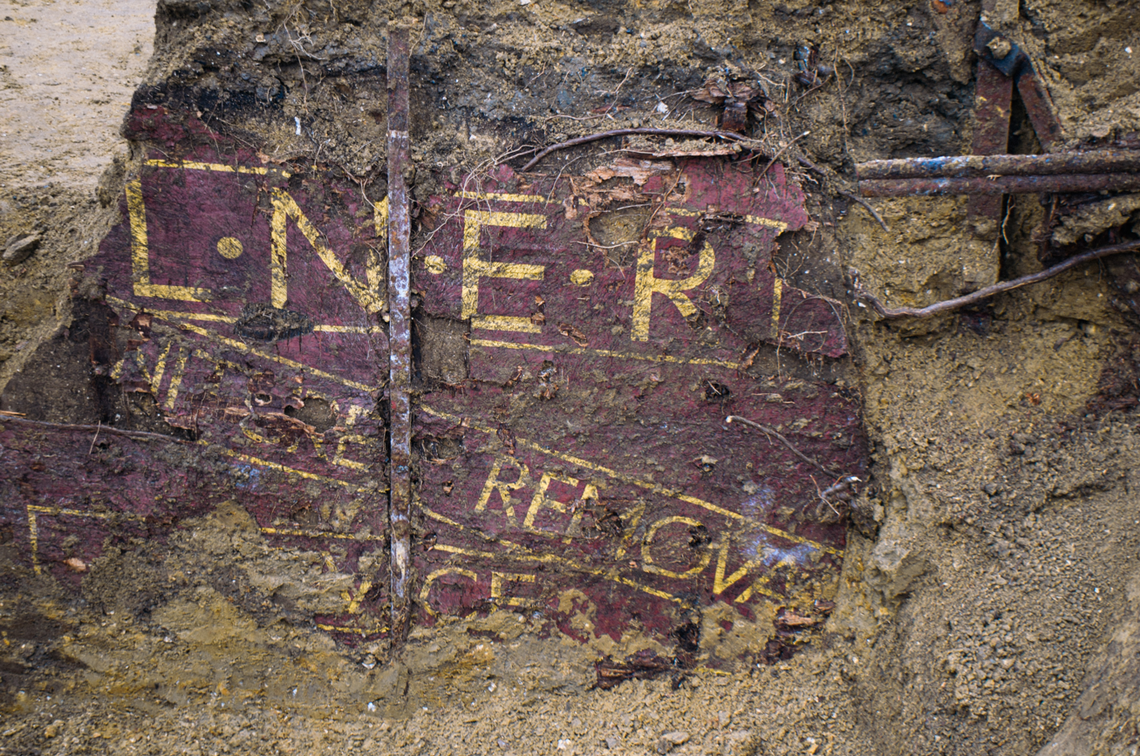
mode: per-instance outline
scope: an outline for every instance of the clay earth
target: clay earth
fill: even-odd
[[[869,159],[968,154],[974,129],[976,2],[439,1],[241,0],[8,0],[0,15],[0,244],[0,424],[0,753],[797,754],[1135,754],[1140,744],[1140,430],[1140,339],[1128,259],[1096,262],[968,309],[927,319],[882,320],[855,293],[849,271],[890,304],[921,306],[1040,269],[1038,229],[1046,210],[1037,195],[1012,196],[999,241],[972,228],[965,197],[869,199],[883,225],[855,200],[854,165]],[[996,2],[988,17],[1034,59],[1070,147],[1135,146],[1140,129],[1140,14],[1129,0]],[[387,189],[387,43],[394,23],[410,34],[414,439],[413,589],[407,625],[389,623],[386,308],[382,293]],[[1086,206],[1057,227],[1065,244],[1140,236],[1140,199],[1125,192]],[[750,142],[634,134],[555,152],[523,171],[538,147],[621,128],[714,130],[736,118]],[[1041,151],[1022,105],[1013,105],[1009,151]],[[541,274],[521,252],[559,245]],[[820,491],[845,475],[859,479],[830,498]],[[755,560],[730,561],[746,538]]]

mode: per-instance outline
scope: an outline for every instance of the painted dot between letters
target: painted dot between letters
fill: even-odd
[[[576,269],[570,275],[570,279],[572,283],[578,286],[587,286],[593,282],[594,275],[591,271],[583,269]]]
[[[243,254],[243,245],[237,238],[231,237],[223,237],[218,241],[216,246],[218,253],[227,259],[232,260],[237,258]]]

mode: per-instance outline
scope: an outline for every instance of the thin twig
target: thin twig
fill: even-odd
[[[851,193],[841,190],[837,190],[837,193],[863,206],[874,218],[885,231],[890,232],[888,225],[878,212],[864,199]]]
[[[754,183],[765,176],[767,172],[778,159],[791,147],[799,140],[809,135],[811,131],[806,131],[791,140],[776,152],[765,167],[753,180]]]
[[[862,287],[856,269],[849,269],[856,295],[867,300],[876,311],[884,318],[912,317],[928,317],[982,301],[997,294],[1044,281],[1079,265],[1114,255],[1140,250],[1140,240],[1099,248],[1082,253],[1054,266],[1039,272],[989,286],[969,294],[921,308],[908,307],[888,308],[878,298]]]
[[[91,444],[89,448],[88,454],[89,456],[92,452],[95,444],[99,436],[99,433],[101,429],[101,419],[97,425],[96,431],[93,437]]]
[[[802,165],[815,172],[821,176],[826,178],[828,175],[826,171],[815,163],[802,155],[796,155],[797,159]]]
[[[672,185],[661,195],[661,199],[653,210],[645,224],[640,238],[643,242],[647,240],[650,228],[656,216],[667,202],[670,195],[676,188],[682,176],[679,171]]]
[[[726,416],[725,422],[730,424],[735,421],[754,427],[769,435],[774,437],[784,444],[786,447],[802,460],[810,464],[822,472],[834,478],[842,476],[841,474],[828,469],[817,461],[806,455],[796,447],[784,436],[771,427],[748,419],[741,416],[733,415]]]
[[[12,417],[6,414],[0,417],[0,424],[7,423],[14,423],[38,427],[69,431],[101,431],[134,438],[155,439],[167,442],[184,444],[189,443],[184,439],[175,436],[145,431],[137,431],[121,429],[110,427],[101,430],[101,423],[95,427],[88,425],[56,423],[20,417]]]
[[[683,129],[665,129],[646,127],[619,129],[596,133],[575,138],[552,145],[540,151],[525,165],[519,171],[524,172],[529,170],[546,156],[553,152],[598,140],[627,135],[649,135],[673,137],[689,137],[718,138],[733,141],[751,141],[747,137],[731,132],[707,130]]]

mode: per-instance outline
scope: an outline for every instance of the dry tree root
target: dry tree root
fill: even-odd
[[[851,278],[856,296],[869,302],[876,312],[885,318],[914,317],[928,317],[980,302],[994,295],[1047,280],[1084,263],[1127,252],[1140,251],[1140,239],[1128,242],[1099,248],[1079,254],[1043,271],[992,285],[966,295],[920,308],[908,307],[888,308],[874,295],[861,286],[858,270],[850,268],[848,272]]]
[[[728,415],[725,422],[729,424],[733,422],[740,422],[760,430],[766,434],[777,439],[798,457],[822,472],[834,478],[841,478],[842,474],[828,469],[818,462],[802,452],[783,435],[771,427],[737,415]]]
[[[864,199],[856,195],[846,191],[841,190],[837,190],[838,194],[863,206],[873,217],[885,231],[889,232],[890,230],[887,224],[880,214]]]
[[[667,129],[641,127],[620,129],[586,135],[578,137],[552,145],[538,152],[519,172],[525,172],[529,170],[546,156],[556,151],[599,140],[613,137],[629,135],[651,135],[673,137],[692,137],[715,138],[747,143],[756,141],[732,132],[711,130]]]

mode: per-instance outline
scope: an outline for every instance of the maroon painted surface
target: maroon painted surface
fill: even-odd
[[[680,180],[684,197],[661,208],[654,276],[686,279],[697,269],[697,254],[667,255],[692,248],[684,237],[703,229],[717,261],[707,279],[686,293],[698,313],[688,320],[666,295],[654,294],[646,339],[632,338],[636,266],[618,267],[589,244],[583,224],[592,211],[565,181],[552,189],[549,176],[526,183],[503,168],[480,196],[434,198],[434,211],[444,220],[418,255],[413,279],[431,315],[462,316],[464,220],[473,212],[542,214],[546,228],[482,228],[479,253],[496,261],[544,266],[542,279],[486,278],[479,283],[479,314],[521,316],[542,312],[540,333],[472,328],[468,382],[423,396],[417,423],[424,455],[419,472],[425,542],[416,557],[421,580],[421,621],[485,614],[495,608],[525,612],[539,627],[556,625],[572,637],[607,634],[616,639],[635,628],[671,646],[710,604],[721,601],[754,618],[761,603],[807,607],[834,587],[844,544],[844,526],[820,524],[820,492],[836,481],[757,432],[724,422],[733,413],[782,429],[807,456],[844,475],[862,475],[865,455],[857,401],[834,386],[780,376],[752,376],[741,363],[763,342],[836,356],[847,346],[835,303],[781,286],[777,331],[772,324],[776,293],[770,261],[777,229],[754,219],[782,222],[793,231],[808,221],[799,189],[785,185],[779,165],[759,182],[741,168],[711,161],[690,161]],[[569,276],[577,269],[594,273],[589,286],[577,285]],[[667,186],[650,179],[645,193],[663,193]],[[521,201],[527,193],[550,201]]]
[[[466,197],[456,185],[424,204],[420,239],[412,248],[412,290],[426,315],[472,321],[464,359],[468,377],[454,386],[424,387],[413,407],[413,616],[420,623],[485,614],[497,607],[521,613],[545,633],[559,629],[574,638],[642,633],[674,646],[716,602],[754,619],[788,606],[809,615],[816,600],[830,598],[842,562],[844,531],[819,495],[843,475],[863,476],[867,455],[855,396],[811,377],[799,359],[838,358],[847,348],[839,304],[781,284],[770,262],[778,233],[808,224],[803,195],[775,164],[762,176],[746,163],[682,159],[680,172],[651,175],[640,188],[542,176],[519,177],[503,166]],[[92,365],[126,392],[145,394],[182,439],[115,434],[113,444],[91,443],[96,430],[0,421],[5,494],[0,519],[15,532],[29,563],[73,585],[72,555],[89,565],[106,545],[141,533],[152,540],[229,498],[247,508],[271,545],[328,552],[335,571],[356,573],[358,588],[373,586],[356,614],[312,619],[346,644],[389,635],[389,569],[359,573],[361,555],[382,566],[390,537],[387,430],[377,408],[388,407],[382,213],[333,170],[268,167],[243,146],[215,141],[196,120],[149,107],[134,111],[126,127],[133,137],[167,149],[152,156],[122,202],[123,217],[85,267],[116,314],[112,363]],[[652,206],[641,242],[621,256],[590,243],[590,220],[640,198]],[[812,465],[760,431],[724,422],[732,413],[774,427],[820,465]],[[779,348],[786,369],[763,376],[751,367],[758,350]],[[248,327],[249,306],[274,304],[278,325]],[[274,283],[274,212],[279,246],[284,227],[287,275]],[[489,324],[479,316],[523,318]]]
[[[150,522],[172,526],[224,498],[236,500],[252,514],[270,544],[326,552],[337,572],[355,572],[361,554],[387,551],[387,484],[384,428],[374,412],[387,374],[387,341],[379,315],[367,311],[322,261],[291,215],[286,226],[288,283],[285,310],[309,318],[315,331],[275,341],[248,337],[237,323],[246,304],[270,304],[273,191],[287,194],[354,278],[366,285],[368,256],[383,262],[383,239],[376,236],[372,205],[365,203],[357,185],[314,174],[287,177],[276,167],[262,173],[225,171],[225,167],[261,168],[256,156],[223,142],[188,148],[178,161],[156,152],[142,170],[138,185],[145,211],[146,253],[151,284],[206,289],[202,301],[138,293],[129,200],[121,199],[122,221],[103,240],[98,255],[85,263],[85,274],[100,282],[119,321],[116,362],[92,367],[116,380],[124,392],[149,393],[166,423],[186,433],[193,453],[180,451],[166,467],[162,443],[122,441],[140,475],[121,478],[114,468],[97,468],[76,477],[69,472],[93,463],[86,453],[92,432],[52,450],[57,462],[43,474],[24,476],[19,503],[5,507],[4,518],[27,523],[27,506],[50,500],[52,507],[86,512],[92,486],[118,492],[129,509]],[[345,642],[384,636],[389,623],[386,557],[379,573],[356,576],[375,587],[358,615],[312,619]],[[195,142],[196,120],[181,125],[156,109],[133,114],[131,124],[153,138],[165,135],[184,147]],[[85,561],[98,555],[106,534],[85,515],[51,518],[48,533],[70,533],[80,540]],[[190,485],[154,498],[155,484],[194,473],[177,465],[193,463],[208,451],[213,468],[226,467],[209,480],[207,497]],[[45,453],[55,443],[48,431],[4,426],[14,441],[4,459],[18,471],[36,463],[11,451],[12,447]],[[243,252],[233,260],[219,253],[218,241],[226,236],[240,240]],[[58,574],[51,537],[45,534],[41,550],[46,567]],[[306,405],[326,408],[320,429],[304,421]],[[187,444],[171,438],[170,448],[184,451]],[[136,527],[117,519],[115,527]]]
[[[687,160],[678,184],[657,175],[645,182],[644,196],[620,204],[648,203],[668,193],[669,199],[655,217],[647,237],[656,243],[654,274],[659,279],[683,279],[696,272],[696,243],[676,236],[698,233],[715,251],[716,263],[710,276],[688,294],[700,315],[691,322],[662,295],[654,295],[647,340],[631,339],[632,306],[637,266],[610,263],[613,251],[591,245],[585,230],[592,216],[610,208],[588,204],[597,194],[587,191],[575,194],[571,180],[540,176],[523,183],[504,165],[490,178],[471,183],[487,195],[504,194],[536,198],[525,202],[475,198],[433,197],[428,205],[443,222],[431,231],[431,240],[417,252],[414,285],[423,292],[425,310],[435,315],[461,317],[463,230],[467,213],[489,212],[544,216],[545,228],[484,227],[480,236],[482,254],[490,261],[543,266],[542,281],[490,277],[494,290],[479,296],[480,315],[530,316],[541,309],[546,319],[542,332],[519,340],[531,347],[546,346],[552,351],[577,347],[631,353],[648,358],[742,360],[758,342],[777,344],[801,352],[837,357],[846,352],[846,338],[837,303],[783,285],[776,329],[772,322],[775,276],[770,263],[778,228],[744,220],[749,217],[785,224],[793,232],[808,222],[802,191],[785,183],[783,168],[777,163],[759,180],[744,166],[708,160]],[[472,378],[497,378],[496,359],[484,361],[477,349],[473,355]],[[580,268],[595,276],[589,286],[572,285],[569,275]],[[441,258],[446,268],[440,275],[429,272],[425,262],[432,255]],[[479,331],[481,339],[500,340],[501,332]],[[702,327],[709,330],[714,346],[695,334]],[[536,307],[534,296],[544,297],[542,308]]]
[[[74,588],[78,586],[84,567],[100,556],[107,545],[127,544],[132,538],[162,537],[176,520],[203,514],[226,498],[226,489],[248,481],[244,471],[232,470],[232,480],[226,480],[228,468],[204,463],[205,449],[192,444],[144,435],[128,435],[108,429],[72,427],[32,423],[3,416],[0,425],[0,516],[13,525],[30,561],[38,572],[49,574]],[[162,456],[175,449],[195,464],[175,467],[162,462]],[[178,501],[182,505],[166,508],[157,502]],[[68,566],[67,559],[81,561]]]
[[[226,500],[238,501],[254,518],[269,546],[327,552],[338,572],[356,572],[361,557],[383,547],[383,538],[370,538],[366,527],[337,532],[311,518],[296,518],[299,512],[313,513],[342,497],[337,484],[299,479],[289,471],[236,459],[215,445],[97,426],[69,426],[0,417],[0,523],[10,526],[22,553],[37,573],[49,575],[68,588],[79,589],[82,578],[110,546],[129,551],[142,541],[160,544],[187,519],[202,516]],[[382,637],[387,592],[378,590],[361,600],[358,611],[340,616],[313,616],[314,623],[344,641]],[[360,575],[356,588],[366,581],[376,585],[371,575]]]

